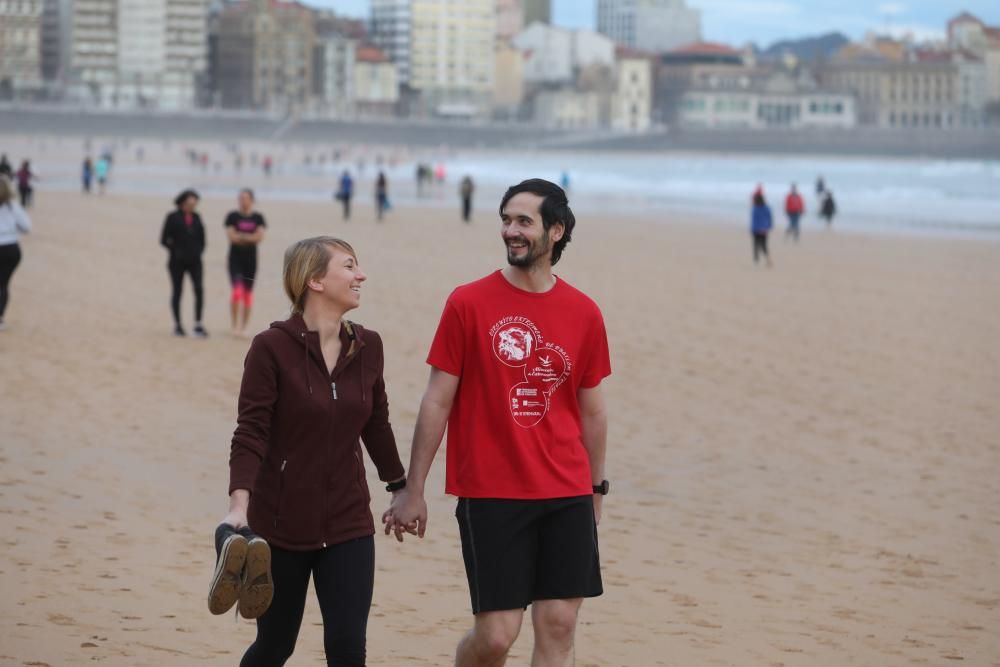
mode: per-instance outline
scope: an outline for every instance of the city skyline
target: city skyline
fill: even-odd
[[[943,39],[947,20],[966,10],[991,25],[1000,24],[1000,4],[993,0],[946,1],[930,3],[911,0],[870,2],[866,0],[805,0],[797,2],[790,0],[687,0],[687,5],[702,12],[703,39],[739,46],[749,41],[763,47],[783,39],[806,37],[836,31],[843,33],[853,40],[861,39],[867,31],[892,34],[898,37],[908,32],[918,39]],[[594,29],[596,20],[596,1],[566,0],[552,0],[553,23],[562,27]],[[306,0],[308,5],[335,10],[348,16],[366,18],[369,13],[370,0]]]

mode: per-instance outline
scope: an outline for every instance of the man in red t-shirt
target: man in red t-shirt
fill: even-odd
[[[509,188],[500,204],[501,234],[507,249],[508,267],[454,290],[447,301],[427,360],[432,368],[416,424],[406,485],[383,517],[386,533],[424,535],[428,515],[423,486],[447,425],[446,493],[458,496],[458,520],[475,624],[458,646],[456,664],[461,667],[502,664],[519,631],[524,611],[531,604],[535,638],[532,666],[563,665],[571,651],[577,615],[584,598],[602,595],[596,528],[608,485],[604,477],[607,418],[599,383],[611,373],[606,332],[600,310],[592,300],[551,272],[574,231],[575,220],[562,187],[536,178]]]
[[[786,238],[790,236],[797,242],[799,238],[799,222],[800,218],[804,212],[804,201],[798,192],[795,184],[793,182],[789,193],[786,198],[785,206],[785,210],[789,223],[785,233]]]

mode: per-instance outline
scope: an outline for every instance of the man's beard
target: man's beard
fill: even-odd
[[[523,256],[513,256],[511,248],[507,246],[508,253],[507,258],[509,265],[522,268],[528,268],[532,266],[541,258],[547,255],[550,248],[551,244],[547,230],[544,235],[536,241],[529,241]]]

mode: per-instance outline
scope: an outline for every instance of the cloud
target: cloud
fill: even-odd
[[[906,13],[908,8],[904,3],[898,2],[882,2],[877,7],[877,11],[879,15],[886,16],[897,16]]]

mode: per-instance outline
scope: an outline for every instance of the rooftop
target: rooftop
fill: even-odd
[[[357,62],[380,63],[389,62],[389,59],[383,51],[374,46],[365,44],[357,47],[355,57]]]

